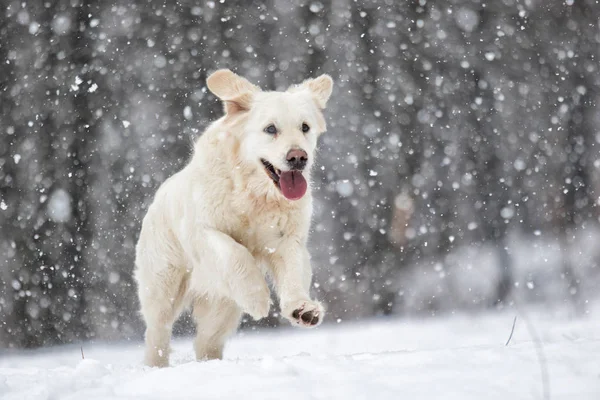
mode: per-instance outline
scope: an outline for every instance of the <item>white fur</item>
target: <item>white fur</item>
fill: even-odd
[[[189,164],[160,187],[144,219],[136,251],[136,276],[142,313],[147,326],[145,361],[150,366],[167,366],[172,324],[185,306],[192,306],[197,328],[195,351],[198,359],[221,358],[225,339],[237,329],[242,312],[246,312],[256,319],[267,317],[270,306],[270,293],[265,277],[270,274],[280,301],[282,315],[296,325],[310,327],[321,323],[324,313],[322,305],[308,297],[312,273],[306,245],[312,209],[310,185],[310,168],[313,162],[318,135],[326,129],[322,111],[331,93],[332,80],[326,75],[291,88],[286,92],[265,92],[228,70],[219,70],[208,78],[209,89],[224,101],[226,115],[212,124],[196,142],[194,156]],[[304,175],[309,183],[307,192],[300,200],[290,201],[285,198],[265,171],[260,159],[265,159],[282,171],[288,170],[285,158],[288,151],[298,147],[308,152],[308,163]],[[274,123],[279,132],[275,137],[266,133],[263,128]],[[313,325],[302,320],[302,314],[318,317],[318,322]],[[301,131],[302,122],[311,126],[307,134]]]

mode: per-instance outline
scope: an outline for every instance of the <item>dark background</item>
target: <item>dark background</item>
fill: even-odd
[[[599,290],[600,228],[598,223],[600,115],[599,105],[600,7],[595,0],[383,1],[156,1],[6,1],[0,9],[0,347],[33,347],[91,339],[140,339],[142,328],[132,276],[134,249],[141,221],[158,185],[188,162],[193,138],[222,113],[220,104],[206,91],[205,78],[215,69],[228,67],[264,88],[281,89],[324,72],[337,82],[327,110],[328,132],[321,138],[311,250],[315,267],[315,293],[327,304],[329,324],[380,315],[429,315],[460,310],[500,309],[531,302],[546,307],[566,306],[574,315],[583,314]],[[276,326],[281,323],[275,311],[262,325]],[[184,319],[177,332],[188,332],[191,324]]]

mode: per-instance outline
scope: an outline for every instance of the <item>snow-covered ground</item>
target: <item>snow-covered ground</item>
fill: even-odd
[[[547,389],[551,399],[600,400],[600,308],[581,318],[572,318],[565,315],[530,312],[529,320],[541,338],[543,365],[547,369],[548,383],[544,389],[542,369],[536,347],[523,317],[518,317],[513,337],[506,347],[515,312],[479,315],[458,315],[427,319],[385,319],[325,326],[313,331],[287,330],[241,333],[229,342],[224,361],[194,362],[190,338],[175,340],[171,368],[157,369],[141,366],[142,344],[88,344],[83,346],[86,360],[82,360],[79,345],[16,353],[0,353],[0,398],[4,400],[45,399],[277,399],[442,399],[446,400],[485,399],[543,399]]]

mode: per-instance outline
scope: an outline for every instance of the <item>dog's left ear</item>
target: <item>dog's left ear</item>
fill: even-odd
[[[331,95],[333,86],[333,80],[328,74],[324,74],[314,79],[309,79],[303,82],[302,85],[308,88],[312,93],[314,98],[317,105],[320,109],[325,109],[327,101]]]
[[[226,114],[231,114],[242,111],[246,111],[250,109],[253,99],[253,94],[261,90],[244,78],[239,76],[227,69],[221,69],[210,75],[207,80],[207,85],[210,91],[223,101]]]

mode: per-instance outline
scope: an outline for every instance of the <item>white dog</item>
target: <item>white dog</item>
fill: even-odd
[[[318,325],[325,315],[322,305],[309,297],[312,272],[306,245],[312,209],[309,173],[314,160],[317,138],[326,128],[322,112],[331,94],[333,82],[327,74],[308,80],[283,92],[266,92],[228,70],[218,70],[207,79],[208,89],[224,102],[225,115],[208,127],[195,145],[195,153],[189,164],[160,187],[144,219],[136,251],[136,277],[142,314],[147,327],[145,361],[149,366],[167,366],[172,325],[184,307],[190,305],[198,329],[194,345],[197,359],[222,358],[224,342],[236,329],[244,311],[256,319],[267,317],[271,302],[265,275],[270,275],[279,297],[282,315],[296,325],[310,327]]]

